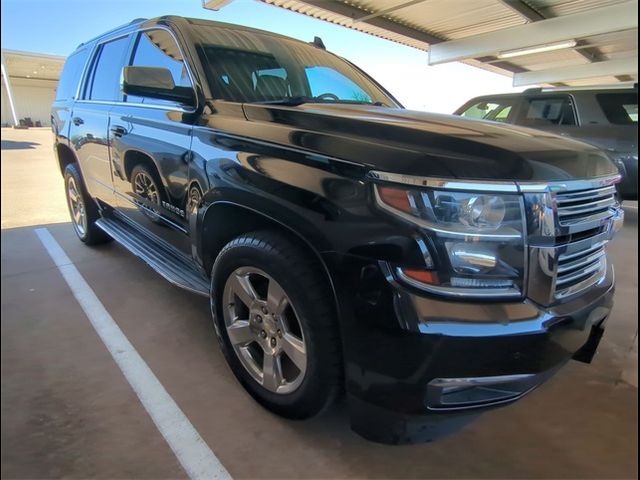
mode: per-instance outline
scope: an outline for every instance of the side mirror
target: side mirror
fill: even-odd
[[[186,105],[193,106],[197,103],[194,90],[190,87],[183,87],[175,86],[172,75],[169,69],[156,67],[127,66],[123,68],[121,87],[122,91],[127,95],[131,95],[178,102]]]

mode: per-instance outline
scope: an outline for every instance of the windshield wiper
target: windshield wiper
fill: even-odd
[[[295,106],[316,101],[318,101],[313,98],[302,96],[296,96],[292,97],[287,97],[279,99],[250,102],[249,103],[269,105],[276,105]]]
[[[373,102],[353,100],[339,99],[338,100],[318,98],[302,96],[294,96],[292,97],[286,97],[279,99],[258,101],[254,102],[248,102],[254,104],[273,105],[296,106],[308,103],[317,103],[340,104],[365,105],[380,106],[387,107],[387,105],[379,101]]]

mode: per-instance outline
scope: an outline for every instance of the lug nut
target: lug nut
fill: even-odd
[[[258,314],[255,318],[258,323],[261,323],[262,321],[262,317],[259,315]]]
[[[276,340],[274,336],[273,338],[272,336],[271,341],[270,343],[272,347],[275,347],[276,345]]]
[[[265,314],[269,313],[268,312],[267,308],[263,306],[262,308],[262,312]]]
[[[283,331],[279,330],[277,332],[278,337],[282,338],[282,332]]]
[[[263,329],[261,332],[261,336],[262,338],[266,338],[267,335],[265,331]]]

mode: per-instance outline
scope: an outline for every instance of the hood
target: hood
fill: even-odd
[[[250,137],[285,145],[360,164],[370,169],[410,175],[452,178],[533,181],[567,180],[616,174],[618,170],[603,152],[590,145],[546,132],[494,122],[467,119],[456,116],[364,105],[332,104],[306,104],[294,107],[270,105],[244,104],[245,117],[257,128],[249,128]]]

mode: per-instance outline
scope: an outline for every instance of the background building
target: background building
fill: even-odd
[[[50,108],[54,98],[58,80],[66,57],[2,49],[2,105],[1,122],[2,126],[10,126],[31,121],[34,126],[38,123],[43,126],[50,126]]]

